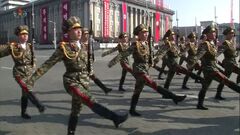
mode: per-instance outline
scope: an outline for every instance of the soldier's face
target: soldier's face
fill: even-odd
[[[28,41],[28,34],[20,34],[18,35],[19,41],[20,43],[24,43]]]
[[[232,39],[235,35],[235,33],[231,32],[226,35],[228,39]]]
[[[211,32],[207,34],[207,39],[211,40],[215,40],[216,38],[216,32]]]
[[[68,34],[70,39],[73,40],[80,40],[82,36],[82,33],[81,28],[74,28],[72,29],[68,32]]]
[[[122,42],[124,43],[128,42],[128,37],[126,36],[122,38],[121,41]]]
[[[143,41],[146,41],[148,37],[148,32],[146,31],[140,31],[138,35],[138,38]]]
[[[82,37],[82,38],[87,39],[89,38],[89,34],[88,33],[84,33]]]

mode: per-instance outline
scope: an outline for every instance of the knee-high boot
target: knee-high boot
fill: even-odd
[[[25,119],[31,119],[31,116],[27,114],[26,109],[27,109],[28,101],[27,97],[22,96],[21,99],[21,117]]]
[[[225,100],[226,99],[222,97],[222,93],[224,86],[224,84],[222,83],[220,83],[217,88],[217,92],[215,96],[215,99],[221,100]]]
[[[40,113],[43,113],[45,110],[45,108],[36,97],[33,92],[29,91],[27,94],[28,98],[38,109]]]
[[[66,135],[74,135],[75,134],[75,130],[77,125],[78,120],[78,116],[75,116],[71,115],[69,119],[68,126],[68,134]]]
[[[127,113],[122,115],[116,113],[101,105],[97,103],[94,103],[91,109],[92,109],[92,111],[103,117],[107,119],[112,120],[116,128],[118,128],[118,126],[122,123],[127,120],[128,116],[128,114]]]
[[[170,91],[166,89],[161,87],[162,86],[157,86],[157,92],[163,95],[163,97],[169,98],[172,99],[175,104],[179,104],[177,103],[183,101],[186,97],[186,95],[182,96],[179,96]]]
[[[107,88],[98,78],[94,78],[93,80],[95,83],[96,84],[103,90],[105,94],[107,94],[111,91],[113,90],[111,88]]]
[[[199,92],[198,99],[197,109],[206,110],[208,110],[208,108],[203,105],[204,99],[206,94],[206,90],[204,90],[204,88]]]
[[[136,105],[137,105],[140,94],[134,94],[132,97],[131,102],[131,106],[129,112],[132,116],[141,116],[141,113],[140,115],[137,111],[136,113]]]
[[[187,74],[184,78],[182,86],[182,89],[189,89],[186,85],[189,78],[189,76]]]

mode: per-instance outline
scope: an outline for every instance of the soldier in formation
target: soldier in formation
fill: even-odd
[[[93,44],[92,39],[93,41],[92,37],[90,40],[89,37],[89,30],[87,28],[83,28],[82,35],[82,37],[80,41],[81,43],[81,48],[86,51],[90,61],[89,62],[90,66],[89,64],[90,69],[91,67],[90,72],[90,76],[89,76],[94,82],[96,84],[103,90],[105,94],[108,94],[111,90],[112,92],[112,89],[105,86],[101,81],[101,80],[98,79],[94,73],[93,68],[94,57]],[[92,43],[89,43],[90,42]]]
[[[117,51],[122,54],[126,52],[126,51],[129,47],[128,34],[124,32],[119,35],[119,41],[118,45],[114,48],[107,51],[102,54],[102,58],[103,57]],[[119,91],[124,91],[122,92],[126,91],[123,87],[124,82],[126,77],[127,72],[131,73],[132,75],[133,71],[129,64],[129,59],[127,58],[123,58],[120,60],[120,64],[122,68],[122,73],[119,85]]]
[[[151,53],[151,49],[147,40],[148,36],[148,27],[143,24],[139,24],[134,30],[134,35],[138,36],[138,40],[135,42],[133,42],[131,46],[127,49],[126,53],[120,53],[109,62],[108,66],[111,67],[117,63],[123,58],[125,58],[132,54],[134,61],[132,66],[133,68],[133,74],[136,80],[135,87],[134,91],[132,96],[130,109],[129,111],[130,115],[135,116],[141,116],[141,114],[136,111],[136,107],[138,102],[139,97],[144,87],[144,85],[146,85],[152,88],[159,93],[172,99],[176,104],[179,102],[183,101],[186,97],[187,96],[179,96],[162,87],[157,85],[157,83],[152,80],[149,75],[148,71],[151,66],[153,66],[153,59]]]
[[[217,59],[216,58],[218,54],[217,46],[216,45],[214,41],[215,39],[216,41],[216,30],[215,26],[211,25],[210,25],[202,32],[207,35],[207,40],[201,44],[200,44],[196,57],[196,61],[200,60],[201,58],[201,61],[204,77],[202,89],[200,91],[198,95],[198,100],[197,109],[208,110],[208,108],[204,106],[204,99],[207,91],[213,79],[214,80],[224,83],[226,85],[230,88],[238,93],[240,93],[240,86],[229,80],[219,69],[216,63],[217,63]],[[194,67],[194,66],[197,62],[190,64],[189,62],[187,66],[190,69]]]
[[[236,45],[233,40],[233,39],[235,35],[235,30],[230,27],[228,27],[223,31],[223,35],[225,35],[225,41],[221,44],[223,45],[219,46],[218,51],[219,52],[218,54],[219,56],[222,52],[224,54],[224,58],[222,62],[217,61],[225,69],[224,74],[229,78],[232,73],[236,73],[236,74],[240,75],[240,68],[239,68],[236,60],[237,54]],[[221,96],[223,88],[224,87],[224,83],[220,83],[217,88],[217,92],[215,96],[215,99],[222,100],[226,99]]]
[[[0,58],[3,57],[11,55],[14,63],[13,72],[13,76],[18,84],[19,84],[22,90],[21,103],[21,117],[25,119],[31,119],[31,117],[27,112],[28,100],[30,100],[38,109],[40,113],[44,112],[45,108],[39,101],[34,94],[31,88],[29,91],[26,86],[27,85],[24,85],[31,76],[36,65],[36,60],[33,51],[33,47],[31,43],[28,43],[28,38],[29,31],[28,26],[24,25],[22,25],[15,28],[15,34],[18,38],[18,42],[13,42],[9,44],[0,46]]]
[[[105,118],[111,120],[114,124],[116,128],[122,123],[127,120],[128,114],[121,115],[114,112],[105,107],[97,102],[92,95],[89,90],[89,75],[90,75],[88,67],[88,60],[89,62],[88,56],[86,50],[82,49],[80,42],[79,42],[81,38],[82,34],[82,27],[80,23],[80,19],[78,17],[72,16],[68,20],[63,22],[62,30],[69,35],[69,42],[60,42],[59,46],[49,59],[44,62],[36,71],[28,81],[28,88],[31,88],[36,80],[37,80],[42,76],[52,67],[58,62],[63,61],[66,71],[63,76],[63,80],[64,86],[66,90],[72,97],[72,107],[70,116],[68,124],[68,135],[74,135],[78,120],[79,114],[83,104],[89,107],[92,111]]]

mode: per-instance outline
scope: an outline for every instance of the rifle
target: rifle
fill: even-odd
[[[91,58],[93,62],[94,61],[94,57],[93,42],[93,37],[92,24],[92,20],[90,20],[90,26],[89,33],[89,37],[88,44],[89,42],[88,47],[88,52],[87,50],[88,56],[88,67],[87,67],[89,74],[91,71]]]
[[[34,51],[34,47],[35,39],[34,32],[34,28],[32,28],[32,41],[31,45],[32,43],[31,47],[31,51],[32,55],[31,60],[32,58],[31,62],[32,68],[34,65],[34,56],[35,58]]]
[[[153,65],[153,56],[154,58],[153,54],[152,50],[153,52],[152,48],[153,44],[151,43],[153,43],[152,36],[152,31],[150,25],[149,27],[149,31],[148,38],[149,52],[150,55],[149,60],[149,64],[152,65]]]

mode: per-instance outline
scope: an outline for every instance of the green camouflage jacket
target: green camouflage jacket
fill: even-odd
[[[231,41],[227,40],[226,40],[221,44],[223,45],[219,46],[219,51],[220,55],[222,52],[224,55],[223,63],[225,66],[223,67],[228,67],[230,63],[231,64],[237,65],[236,61],[237,53],[235,44]]]
[[[103,53],[102,56],[103,57],[117,51],[120,53],[122,53],[122,54],[126,52],[129,47],[129,44],[127,43],[121,44],[123,43],[119,43],[117,46]],[[129,64],[129,60],[127,56],[126,58],[123,59],[123,58],[119,61],[122,62]]]
[[[148,73],[149,67],[152,65],[149,65],[150,61],[149,62],[151,55],[150,57],[150,52],[149,47],[147,41],[143,42],[135,41],[137,42],[133,42],[131,46],[127,49],[125,53],[120,53],[109,62],[108,66],[111,67],[117,63],[122,59],[124,59],[131,55],[132,53],[134,61],[133,64],[133,72],[136,73]]]
[[[32,45],[29,43],[26,44],[26,49],[22,48],[20,44],[15,42],[12,43],[4,45],[0,45],[0,58],[3,57],[10,55],[11,55],[14,62],[13,72],[13,76],[15,77],[17,76],[21,78],[19,79],[25,79],[31,76],[33,72],[33,67],[35,64],[36,59],[34,58],[36,57],[32,56],[33,54]]]
[[[66,71],[63,76],[64,84],[73,85],[80,85],[87,89],[89,88],[89,74],[87,68],[88,59],[87,58],[87,52],[83,49],[80,48],[74,43],[61,42],[59,46],[49,59],[44,62],[36,71],[33,75],[32,77],[32,81],[31,79],[30,82],[34,82],[38,79],[43,75],[52,67],[58,62],[63,61],[64,65],[65,65]]]

